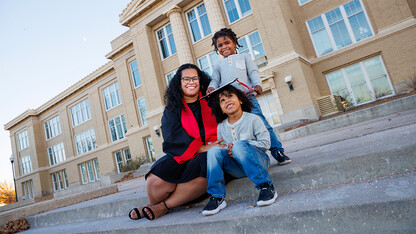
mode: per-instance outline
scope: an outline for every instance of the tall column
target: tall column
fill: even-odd
[[[179,61],[180,64],[189,63],[194,63],[192,54],[190,46],[183,21],[182,20],[182,10],[180,7],[176,6],[175,7],[167,12],[167,16],[169,17],[171,24],[174,38],[176,47],[177,49],[177,53]]]
[[[212,32],[214,33],[220,30],[221,29],[226,27],[226,24],[223,16],[221,12],[221,7],[217,0],[204,0],[205,5]]]

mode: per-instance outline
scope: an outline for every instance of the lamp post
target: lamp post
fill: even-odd
[[[17,203],[18,201],[17,196],[16,185],[14,171],[14,157],[15,156],[11,155],[10,158],[9,158],[12,165],[13,179],[14,183],[15,197]]]

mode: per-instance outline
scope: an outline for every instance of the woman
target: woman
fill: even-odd
[[[163,151],[167,154],[153,164],[151,169],[146,175],[146,186],[149,202],[147,205],[137,208],[132,209],[129,214],[130,219],[139,219],[143,217],[152,220],[166,214],[170,208],[176,207],[192,201],[205,193],[207,184],[206,175],[206,153],[210,148],[220,145],[216,138],[216,132],[217,124],[205,100],[199,100],[206,92],[210,78],[196,66],[192,64],[184,64],[177,71],[174,77],[170,82],[165,94],[165,101],[166,107],[163,114],[161,127],[164,140],[163,145]]]

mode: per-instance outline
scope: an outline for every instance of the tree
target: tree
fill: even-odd
[[[11,183],[9,183],[6,181],[2,182],[0,182],[0,205],[5,205],[16,202],[15,190],[14,189]]]

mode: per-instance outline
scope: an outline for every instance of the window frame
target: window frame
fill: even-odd
[[[338,6],[310,19],[305,21],[306,26],[311,40],[313,45],[316,56],[319,57],[323,56],[347,47],[352,45],[360,41],[365,40],[374,36],[375,36],[374,30],[371,23],[364,5],[363,6],[362,0],[353,0],[348,2],[347,2]],[[360,40],[356,38],[349,19],[352,16],[348,16],[344,7],[344,6],[353,2],[358,1],[360,4],[365,18],[372,35],[369,36]],[[346,28],[351,41],[351,43],[342,47],[338,48],[333,34],[328,21],[326,14],[335,10],[339,9],[341,13],[343,22],[344,22]],[[316,42],[313,39],[311,30],[309,24],[310,21],[318,18],[319,16],[323,22],[324,28],[320,30],[325,30],[326,33],[329,39],[332,50],[326,53],[320,55],[317,50]],[[355,16],[362,11],[354,13]]]
[[[18,150],[21,151],[25,149],[30,147],[29,142],[28,136],[28,132],[26,128],[25,130],[24,130],[17,134],[18,144]]]
[[[263,48],[264,54],[263,56],[259,57],[259,58],[263,57],[267,57],[267,55],[263,45],[263,41],[262,40],[259,32],[257,31],[259,30],[256,30],[243,36],[238,39],[241,40],[245,39],[246,41],[249,53],[248,53],[252,59],[253,61],[257,61],[256,60],[254,52],[253,47],[261,44]],[[260,43],[253,46],[251,41],[250,39],[250,35],[254,34],[257,33],[259,37],[260,41]],[[247,52],[240,51],[240,47],[238,52],[242,54]]]
[[[123,149],[122,149],[113,153],[116,165],[117,171],[119,173],[121,173],[121,168],[122,166],[127,164],[128,162],[132,160],[131,155],[130,149],[129,148],[125,148]],[[117,157],[119,155],[121,157],[121,161],[119,161]],[[127,156],[127,150],[130,157],[128,160]]]
[[[78,103],[70,108],[70,112],[72,123],[72,127],[75,127],[80,125],[92,119],[92,116],[88,98],[86,98],[86,99]],[[74,116],[76,116],[76,122]]]
[[[214,51],[212,52],[211,52],[202,56],[197,59],[198,66],[201,70],[205,72],[211,76],[212,76],[213,71],[216,64],[216,63],[214,64],[211,58],[212,58],[211,55],[215,55],[218,59],[217,63],[221,62],[220,61],[219,55]],[[203,59],[206,58],[208,62],[208,68],[207,68],[203,69],[201,65],[201,59]],[[210,72],[205,71],[208,69],[209,69]]]
[[[47,141],[54,138],[54,137],[59,136],[62,132],[60,124],[60,120],[59,115],[56,115],[56,116],[52,118],[47,121],[45,121],[44,126],[46,141]],[[49,139],[48,137],[49,135]]]
[[[24,175],[31,173],[33,171],[32,162],[31,164],[31,159],[30,155],[27,155],[20,158],[21,174]]]
[[[155,32],[157,42],[159,50],[160,55],[162,59],[160,60],[163,61],[176,54],[177,52],[176,44],[171,23],[170,22],[165,25],[161,27],[157,30]],[[163,39],[166,39],[166,43],[169,54],[165,57],[163,56],[163,52],[160,43]],[[173,42],[175,46],[175,51],[173,54],[172,51],[171,44],[169,39],[169,35],[172,35],[173,39]],[[161,39],[159,39],[158,34],[159,30],[160,32],[162,29],[165,36]],[[168,27],[170,24],[171,30],[172,28],[172,33],[168,35],[166,27]]]
[[[250,12],[243,16],[243,14],[241,10],[240,3],[239,4],[238,0],[222,0],[223,5],[225,13],[226,13],[227,21],[229,25],[231,25],[250,15],[253,14],[252,8],[250,4]],[[239,18],[232,22],[231,22],[226,5],[226,1],[233,1],[236,7],[237,13],[239,17]],[[249,4],[251,3],[247,0],[247,1]],[[237,2],[238,4],[235,3]]]
[[[66,172],[65,170],[60,170],[62,171],[58,171],[51,174],[52,181],[54,192],[63,191],[61,190],[66,190],[68,187],[68,183],[67,179]]]
[[[309,2],[313,0],[307,0],[304,2],[302,3],[301,1],[303,0],[298,0],[299,5],[301,6],[308,3]]]
[[[50,164],[50,166],[52,166],[60,163],[65,161],[66,159],[65,148],[63,142],[61,142],[57,144],[50,147],[48,147],[47,151]]]
[[[140,73],[138,66],[137,60],[136,59],[132,61],[129,64],[130,72],[133,82],[134,88],[137,88],[143,85],[142,84]],[[138,80],[139,84],[136,84],[136,78],[134,74],[136,74],[133,72],[135,71],[137,70],[138,78]],[[133,63],[137,64],[135,65],[137,69],[135,69],[134,71],[132,66]]]
[[[100,180],[98,159],[96,157],[95,159],[89,160],[82,163],[78,165],[79,170],[81,178],[81,182],[82,184],[86,184],[94,182]],[[90,168],[88,168],[88,165],[90,165]],[[84,171],[86,173],[83,173],[83,169]],[[92,176],[91,178],[91,174],[92,172]]]
[[[212,30],[210,24],[208,16],[204,2],[201,3],[186,12],[185,14],[187,21],[188,28],[191,35],[190,36],[192,40],[193,45],[194,44],[202,40],[212,34]],[[195,40],[193,31],[192,29],[190,20],[188,14],[192,11],[194,11],[195,17],[195,19],[191,22],[197,21],[197,23],[201,38],[197,40]],[[206,15],[209,28],[209,30],[210,32],[205,35],[205,31],[202,29],[204,29],[202,25],[201,18],[205,15]],[[204,5],[205,12],[203,15],[199,15],[198,8],[199,7],[201,6]]]
[[[125,138],[127,136],[125,135],[127,132],[127,127],[124,114],[120,114],[122,115],[117,116],[112,119],[108,120],[108,125],[112,142],[116,142],[117,141]],[[116,139],[113,139],[113,130],[111,130],[114,129],[114,133],[116,134]],[[119,131],[120,129],[118,128],[120,125],[122,133],[121,134],[123,135],[120,135]],[[112,121],[113,123],[113,128],[112,127],[111,124]],[[119,121],[119,125],[118,126],[117,121]]]
[[[95,133],[94,128],[91,128],[74,136],[75,143],[75,147],[77,152],[78,157],[79,156],[94,150],[94,149],[98,148],[97,145]],[[89,151],[88,148],[88,139],[91,145],[91,149]],[[83,146],[87,147],[84,153]],[[88,138],[87,136],[88,133]]]
[[[150,162],[152,162],[156,161],[154,149],[152,140],[151,136],[148,136],[144,138],[145,144],[146,144],[146,148]],[[153,148],[153,153],[152,151]],[[150,139],[150,143],[149,141]]]
[[[168,88],[170,81],[168,77],[168,76],[172,74],[172,78],[171,78],[172,80],[177,71],[177,69],[175,69],[175,70],[170,72],[165,75],[165,78],[167,85]]]
[[[381,56],[379,55],[349,65],[326,74],[325,75],[326,80],[329,88],[332,95],[333,95],[340,90],[334,90],[329,81],[328,76],[330,74],[340,71],[342,75],[342,78],[346,86],[347,92],[348,90],[348,95],[351,95],[351,102],[354,106],[358,106],[376,101],[378,98],[376,97],[374,88],[371,83],[371,80],[368,74],[367,68],[365,67],[364,62],[368,61],[377,57],[379,58],[382,69],[384,73],[390,89],[392,93],[384,96],[380,98],[386,98],[395,95],[395,92],[383,60]],[[354,94],[347,74],[345,71],[345,69],[353,66],[358,64],[362,73],[363,77],[371,96],[371,100],[359,103],[357,103],[356,99]]]
[[[140,118],[140,119],[142,126],[147,126],[148,124],[148,122],[146,118],[147,118],[147,108],[146,101],[144,97],[140,97],[142,98],[137,99],[137,105]],[[141,108],[140,103],[142,100],[144,104],[144,108],[143,105]],[[144,114],[142,112],[143,110],[145,113],[145,117]]]
[[[22,181],[22,185],[23,195],[27,197],[28,199],[32,199],[34,197],[33,190],[33,182],[32,180],[28,180],[23,182]]]
[[[105,110],[108,111],[122,104],[122,101],[119,87],[118,82],[115,82],[102,89],[103,98]],[[112,93],[115,93],[116,102],[114,105],[112,98]],[[106,98],[107,96],[110,103],[109,105],[112,105],[108,108],[107,109]],[[111,92],[111,88],[115,89],[114,90],[114,92]],[[105,95],[106,91],[108,92],[108,96]]]

